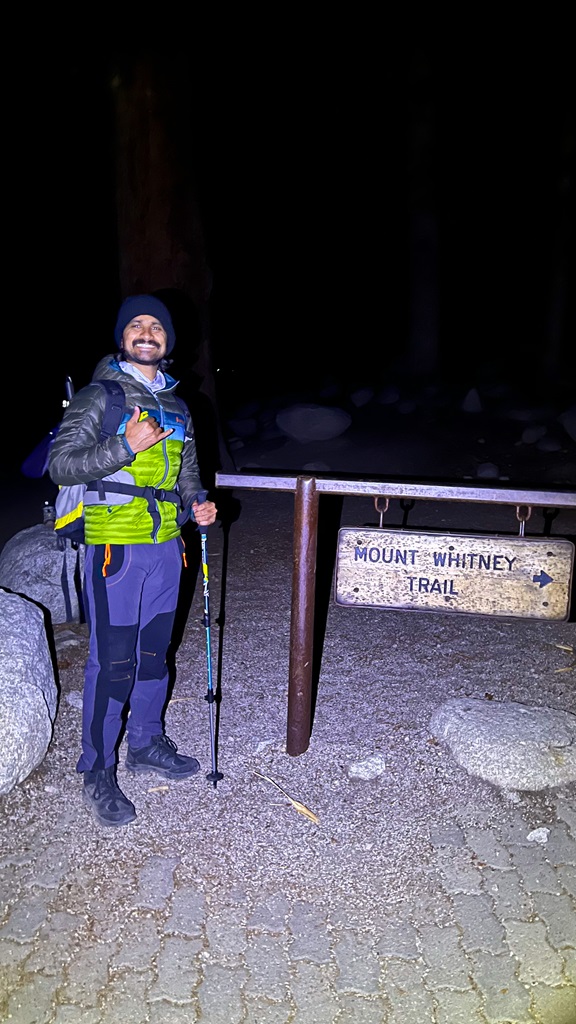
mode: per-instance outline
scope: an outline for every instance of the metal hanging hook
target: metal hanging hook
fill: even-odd
[[[532,508],[529,506],[517,506],[516,511],[516,517],[519,522],[519,536],[524,538],[525,528],[525,524],[532,514]]]
[[[541,512],[544,519],[544,535],[549,536],[551,532],[551,526],[553,521],[558,515],[560,511],[558,508],[542,508]]]
[[[408,518],[409,513],[415,505],[415,499],[408,500],[403,498],[400,501],[400,506],[403,512],[402,528],[405,528],[407,524]]]
[[[382,529],[384,516],[388,510],[389,504],[389,499],[384,497],[383,501],[384,503],[382,508],[381,505],[381,500],[377,495],[374,499],[374,504],[375,508],[379,515],[379,528]]]

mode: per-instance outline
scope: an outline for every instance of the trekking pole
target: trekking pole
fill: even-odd
[[[202,561],[204,609],[203,622],[205,627],[208,679],[208,686],[205,698],[209,706],[210,739],[212,770],[206,774],[206,778],[213,783],[215,789],[218,783],[223,777],[223,773],[217,770],[215,728],[214,714],[215,694],[212,679],[212,669],[210,623],[208,561],[207,538],[206,528],[200,528]]]
[[[62,405],[64,408],[68,406],[73,398],[75,393],[73,384],[71,376],[67,376],[65,380],[65,389],[66,397],[64,401],[63,399]]]

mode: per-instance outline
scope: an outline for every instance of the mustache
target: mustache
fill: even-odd
[[[144,365],[150,365],[151,362],[161,367],[165,364],[168,365],[168,361],[159,355],[159,346],[155,343],[153,343],[157,351],[156,354],[139,355],[137,348],[133,348],[128,353],[122,345],[119,354],[119,359],[122,360],[135,363],[141,363]]]

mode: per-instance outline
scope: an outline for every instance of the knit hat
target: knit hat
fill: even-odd
[[[162,324],[167,336],[166,354],[172,351],[175,341],[175,333],[170,313],[162,301],[151,295],[134,295],[125,299],[120,308],[117,319],[114,334],[117,346],[121,347],[124,328],[130,321],[139,316],[148,315],[155,317]]]

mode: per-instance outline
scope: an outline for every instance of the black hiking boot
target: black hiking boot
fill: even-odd
[[[195,758],[177,754],[176,744],[165,735],[153,736],[151,745],[137,749],[128,748],[125,764],[127,769],[133,772],[154,772],[165,778],[174,780],[185,779],[197,773],[200,767],[199,763]]]
[[[116,765],[101,770],[84,772],[84,783],[83,794],[84,802],[98,823],[105,826],[121,826],[132,822],[136,817],[135,807],[119,788],[116,778]]]

